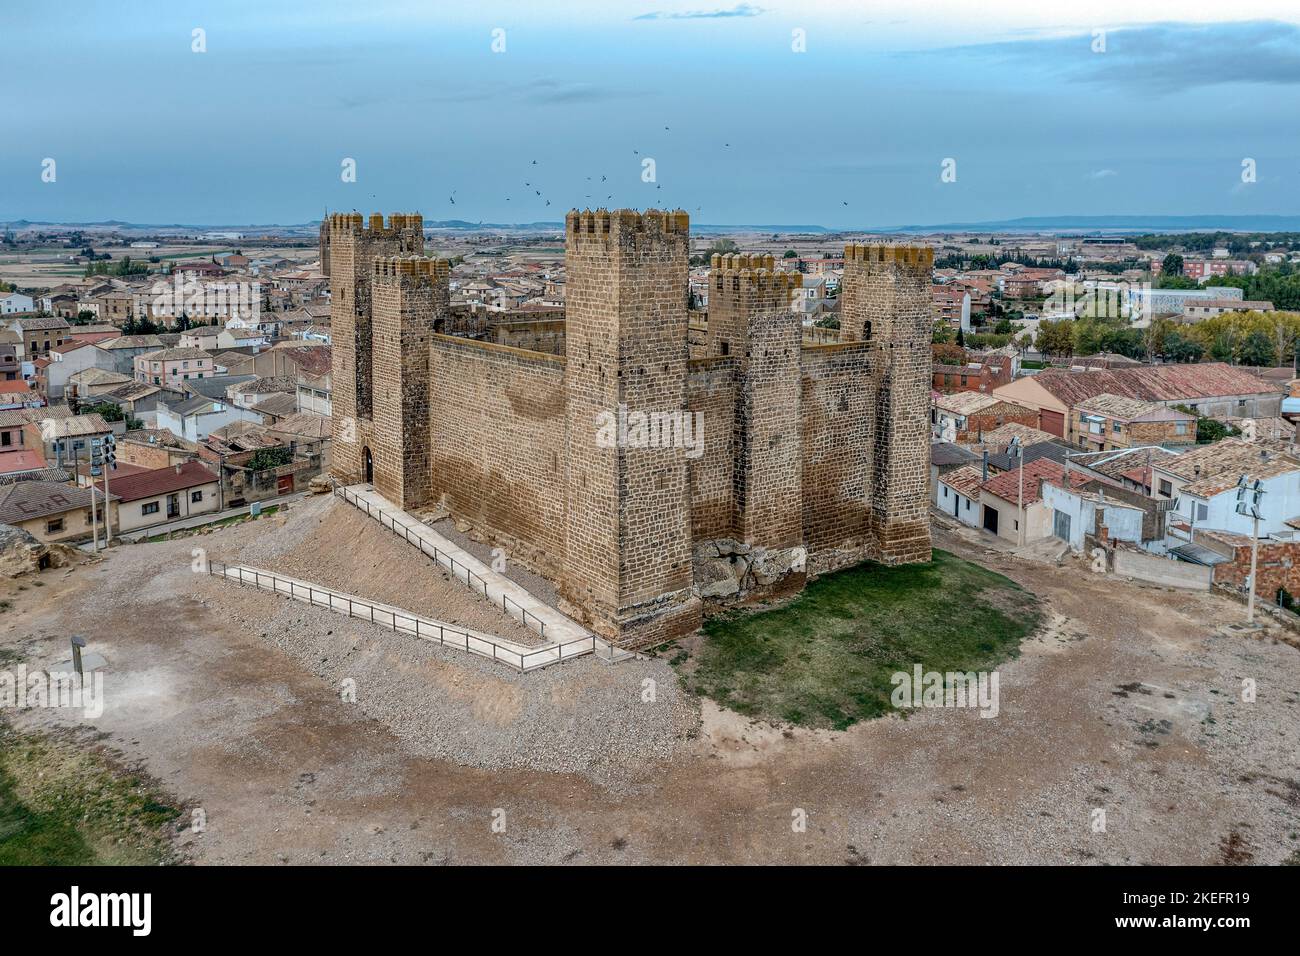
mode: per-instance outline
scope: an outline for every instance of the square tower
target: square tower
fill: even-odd
[[[841,341],[863,341],[870,349],[869,383],[875,408],[870,451],[872,456],[868,526],[874,542],[874,559],[889,564],[930,560],[928,497],[929,394],[932,381],[931,343],[933,324],[931,290],[933,251],[930,247],[882,243],[846,245],[841,295]]]
[[[621,646],[648,646],[696,629],[701,617],[699,598],[693,593],[687,449],[664,423],[686,421],[687,334],[689,218],[683,211],[571,211],[566,218],[566,340],[565,405],[567,462],[566,571],[561,593],[592,629]],[[659,423],[653,432],[635,427],[642,420]]]
[[[330,279],[331,301],[333,474],[345,481],[370,481],[373,434],[373,397],[371,287],[375,257],[423,254],[423,218],[417,214],[393,214],[386,228],[382,214],[371,215],[368,226],[359,213],[329,215],[327,236],[322,238],[322,255],[328,255],[328,265],[323,265]]]
[[[374,427],[373,476],[375,487],[389,500],[408,511],[427,506],[431,499],[431,466],[429,342],[432,331],[443,326],[449,313],[450,260],[400,256],[376,258],[373,263],[372,316],[373,423]]]
[[[744,543],[771,549],[788,549],[802,546],[802,459],[800,445],[800,354],[802,334],[799,318],[790,306],[792,293],[802,286],[802,274],[777,272],[772,255],[716,255],[712,256],[708,323],[711,354],[733,356],[738,370],[738,390],[733,431],[736,454],[733,491],[735,536]]]

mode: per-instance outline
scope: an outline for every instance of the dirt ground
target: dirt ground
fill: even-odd
[[[842,733],[805,731],[754,722],[681,695],[662,659],[608,665],[590,658],[525,676],[442,648],[414,648],[412,639],[189,571],[190,549],[198,543],[217,558],[270,567],[277,550],[300,556],[318,541],[321,505],[311,504],[277,522],[254,522],[195,539],[121,547],[99,562],[0,584],[0,644],[38,667],[66,658],[67,634],[84,632],[107,661],[106,712],[92,721],[61,710],[24,711],[15,721],[25,729],[66,728],[125,763],[141,765],[186,809],[203,808],[208,828],[178,835],[184,855],[197,863],[1028,863],[1159,864],[1278,863],[1300,850],[1300,651],[1275,639],[1280,630],[1247,635],[1229,629],[1244,609],[1225,597],[1143,587],[1087,571],[1087,564],[1031,562],[988,549],[978,537],[937,530],[934,544],[1010,576],[1043,599],[1049,623],[1001,670],[1001,714],[984,720],[973,710],[929,710],[867,722]],[[377,569],[364,534],[352,554],[354,593],[410,582],[417,591],[432,588],[419,554],[385,556]],[[340,700],[338,679],[351,671],[364,675],[356,704]],[[327,575],[347,575],[347,555],[332,555]],[[1254,702],[1241,699],[1246,677],[1257,682]]]

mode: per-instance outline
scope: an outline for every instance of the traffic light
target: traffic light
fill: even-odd
[[[103,441],[103,452],[104,464],[112,470],[116,470],[116,461],[115,448],[116,444],[114,436],[110,434]]]

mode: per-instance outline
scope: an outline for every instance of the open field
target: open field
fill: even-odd
[[[23,289],[43,289],[83,277],[86,265],[70,262],[69,257],[77,255],[81,249],[62,246],[24,247],[22,251],[0,250],[0,281],[12,283]],[[306,264],[319,258],[319,252],[313,247],[278,247],[236,243],[215,243],[187,244],[162,242],[157,249],[132,249],[128,247],[101,247],[95,244],[95,237],[88,235],[87,242],[95,247],[96,251],[111,254],[112,263],[129,256],[132,260],[148,262],[151,258],[181,260],[204,258],[242,248],[250,256],[277,255]],[[158,269],[159,265],[151,264],[151,268]]]
[[[1300,856],[1300,651],[1273,638],[1225,631],[1243,609],[1224,597],[1133,586],[1068,561],[1062,566],[1020,560],[939,530],[935,546],[1006,577],[1038,598],[1042,625],[1001,665],[1001,708],[994,720],[970,710],[928,710],[859,721],[841,732],[746,717],[684,691],[666,655],[611,666],[590,657],[527,675],[190,571],[191,548],[205,547],[214,558],[274,568],[281,555],[303,577],[329,583],[348,575],[353,591],[398,603],[404,587],[465,621],[493,610],[450,587],[441,592],[417,554],[385,551],[384,531],[349,529],[350,546],[328,554],[331,499],[313,499],[270,518],[191,538],[118,548],[99,562],[0,584],[0,647],[35,668],[67,657],[67,634],[84,631],[107,662],[105,712],[93,721],[69,711],[29,710],[11,716],[18,732],[104,748],[115,764],[158,782],[157,805],[207,815],[205,832],[175,831],[173,852],[199,863],[421,862],[832,863],[1277,863]],[[1258,681],[1258,699],[1246,704],[1240,690],[1247,676]],[[343,701],[338,688],[349,677],[356,683],[356,703]],[[807,812],[807,832],[792,831],[792,814]],[[1106,809],[1106,832],[1091,828],[1095,809]]]

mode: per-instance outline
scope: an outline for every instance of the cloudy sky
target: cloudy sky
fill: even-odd
[[[1255,0],[1236,3],[1095,0],[1078,12],[1017,0],[906,4],[843,0],[671,0],[404,2],[94,2],[5,1],[5,71],[0,82],[0,219],[206,223],[290,223],[318,218],[324,210],[417,209],[428,218],[517,222],[559,218],[569,206],[682,206],[699,222],[882,226],[1062,215],[1300,214],[1300,3]],[[1254,159],[1256,182],[1242,183],[1242,160]],[[43,160],[55,159],[55,182],[42,182]],[[355,160],[356,182],[341,181],[346,159]],[[946,159],[955,160],[956,182],[941,181]],[[646,159],[653,160],[654,182],[644,182]]]

